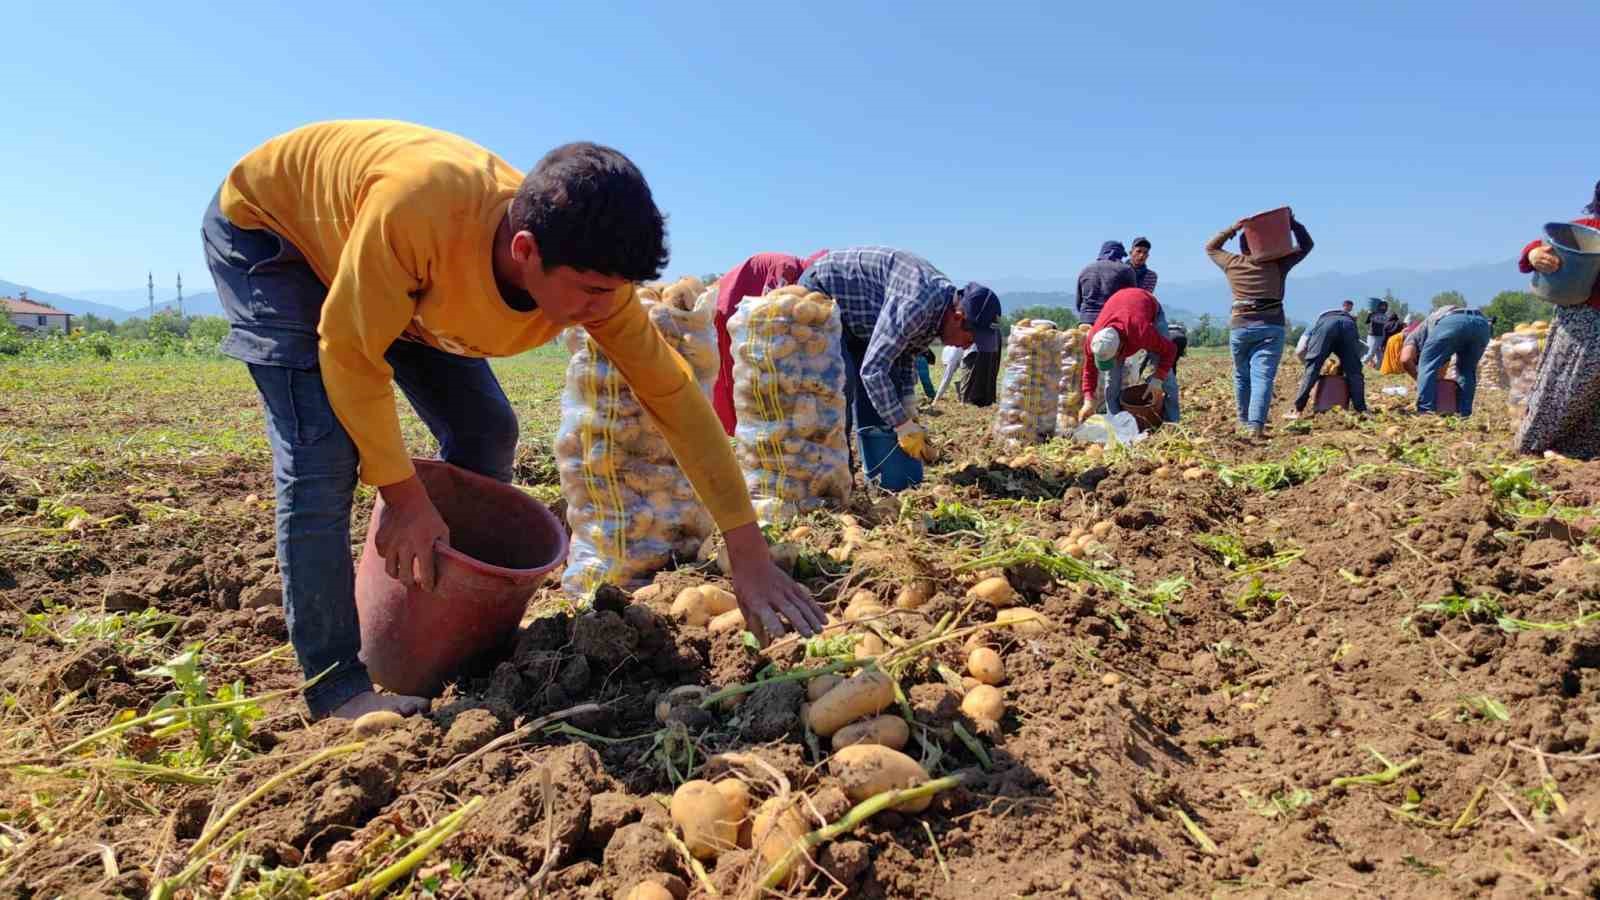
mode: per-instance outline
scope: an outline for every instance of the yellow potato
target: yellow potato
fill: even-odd
[[[846,725],[861,718],[875,715],[894,702],[894,682],[887,674],[876,671],[859,672],[812,703],[809,720],[812,731],[827,738]]]
[[[735,823],[737,835],[736,842],[739,847],[748,848],[751,844],[751,825],[750,816],[751,798],[748,786],[742,781],[736,778],[730,778],[716,783],[715,787],[724,799],[726,817]]]
[[[730,816],[727,802],[723,793],[709,781],[695,780],[684,783],[674,794],[670,806],[670,818],[682,833],[684,843],[694,857],[701,859],[712,859],[720,853],[737,847],[738,821]]]
[[[624,900],[677,900],[669,889],[656,882],[647,880],[636,885],[625,895]]]
[[[1170,477],[1172,471],[1170,467],[1163,465],[1154,470],[1152,476],[1158,479],[1166,479]]]
[[[883,614],[885,610],[878,598],[871,592],[862,590],[854,593],[847,604],[843,616],[846,621],[858,621],[864,618],[874,617]]]
[[[404,717],[399,713],[388,710],[375,710],[364,714],[354,720],[350,726],[350,730],[355,737],[364,739],[373,737],[403,723]]]
[[[969,655],[967,667],[970,674],[979,682],[989,685],[995,685],[1004,681],[1005,674],[1003,661],[997,652],[987,647],[980,647],[973,650]]]
[[[854,649],[854,659],[861,659],[875,658],[883,653],[885,649],[884,641],[875,633],[867,633],[861,637]]]
[[[1205,477],[1205,470],[1200,467],[1192,467],[1185,470],[1182,474],[1182,478],[1186,481],[1196,481]]]
[[[731,592],[714,585],[702,585],[699,590],[708,612],[713,616],[718,616],[738,608],[736,596]]]
[[[741,610],[734,609],[716,616],[712,619],[707,627],[711,634],[718,634],[743,630],[746,625]]]
[[[807,696],[810,701],[818,700],[832,689],[843,683],[844,679],[840,676],[833,674],[827,674],[809,680],[807,687]]]
[[[962,711],[972,718],[981,722],[996,723],[1005,715],[1005,705],[1003,696],[998,689],[988,684],[981,684],[968,692],[961,705]]]
[[[1095,523],[1091,528],[1092,535],[1097,538],[1105,538],[1113,529],[1114,523],[1108,520]]]
[[[670,615],[692,627],[703,627],[710,621],[711,615],[707,608],[701,588],[697,586],[682,589],[675,598],[670,608]]]
[[[767,869],[784,858],[793,843],[806,835],[810,828],[803,814],[803,795],[790,795],[786,797],[773,797],[763,802],[756,812],[752,826],[752,843],[759,853]],[[789,879],[791,884],[798,881],[804,869],[803,865],[792,867]]]
[[[917,762],[899,751],[886,746],[871,744],[854,744],[837,750],[829,760],[829,771],[838,778],[848,798],[854,802],[859,803],[885,791],[913,787],[928,780],[927,772]],[[913,814],[925,810],[931,802],[930,796],[899,804],[894,809]]]
[[[833,749],[837,751],[847,746],[858,744],[875,744],[899,750],[903,749],[909,740],[910,734],[909,727],[904,719],[895,715],[883,715],[851,724],[834,733],[832,740]]]
[[[996,623],[1008,625],[1020,635],[1029,636],[1036,636],[1044,633],[1049,630],[1049,623],[1041,614],[1034,610],[1025,608],[1014,608],[999,611],[995,619]]]
[[[995,576],[986,579],[973,586],[967,593],[968,598],[978,598],[997,608],[1007,607],[1015,605],[1017,596],[1016,592],[1004,576]]]
[[[895,607],[902,609],[916,609],[926,604],[932,598],[934,591],[933,585],[928,581],[919,579],[907,585],[900,590],[895,599]]]

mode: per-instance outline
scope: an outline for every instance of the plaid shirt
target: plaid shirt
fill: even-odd
[[[1157,273],[1152,269],[1146,266],[1144,267],[1133,267],[1136,279],[1136,286],[1141,289],[1154,293],[1156,288],[1158,277]]]
[[[861,363],[861,382],[870,402],[888,424],[896,427],[912,418],[900,400],[914,393],[914,363],[916,355],[930,346],[938,335],[944,313],[957,292],[955,285],[925,259],[905,251],[870,246],[830,252],[817,261],[801,276],[801,284],[830,296],[839,306],[843,327],[868,345]]]

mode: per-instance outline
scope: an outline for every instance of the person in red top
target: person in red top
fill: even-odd
[[[713,406],[727,434],[733,436],[736,426],[736,414],[733,402],[733,360],[727,323],[745,297],[763,295],[779,287],[797,283],[800,274],[828,251],[824,250],[804,259],[787,254],[770,252],[756,254],[732,269],[717,282],[718,295],[715,316],[715,324],[721,366],[713,388]]]
[[[1571,307],[1557,307],[1551,332],[1515,442],[1518,452],[1536,454],[1550,450],[1577,459],[1600,459],[1600,282],[1596,284],[1587,304]],[[1518,265],[1522,273],[1552,273],[1561,267],[1560,257],[1537,239],[1525,246]],[[1596,184],[1593,200],[1586,209],[1591,217],[1576,219],[1576,224],[1600,229],[1600,183]]]
[[[1083,419],[1093,414],[1103,400],[1112,415],[1119,411],[1123,364],[1140,349],[1157,357],[1155,372],[1147,383],[1154,405],[1164,407],[1164,419],[1176,422],[1175,404],[1166,404],[1169,391],[1175,396],[1173,374],[1177,358],[1177,345],[1168,338],[1164,312],[1153,294],[1140,288],[1124,288],[1113,294],[1101,310],[1085,342],[1082,370],[1082,391],[1085,398],[1079,417]],[[1101,386],[1108,380],[1113,389],[1108,391]],[[1109,373],[1109,378],[1102,378],[1100,373]]]

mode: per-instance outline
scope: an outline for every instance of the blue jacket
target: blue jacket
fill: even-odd
[[[1102,246],[1098,259],[1083,269],[1078,278],[1075,307],[1080,320],[1091,325],[1095,322],[1102,308],[1111,295],[1122,289],[1136,287],[1133,268],[1125,262],[1126,250],[1119,241],[1107,241]]]

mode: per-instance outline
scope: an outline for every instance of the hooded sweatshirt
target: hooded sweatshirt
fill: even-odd
[[[1125,361],[1141,349],[1158,358],[1154,380],[1164,381],[1175,365],[1177,358],[1177,346],[1157,330],[1156,321],[1162,310],[1154,295],[1142,289],[1130,287],[1118,291],[1108,300],[1083,344],[1082,390],[1085,395],[1092,395],[1099,381],[1099,374],[1090,348],[1095,335],[1108,328],[1115,329],[1121,339],[1116,358]]]
[[[1127,255],[1123,243],[1116,241],[1107,241],[1102,246],[1097,260],[1083,269],[1078,279],[1076,299],[1076,311],[1081,321],[1094,323],[1103,307],[1111,295],[1124,288],[1136,287],[1136,278],[1132,267],[1124,261]]]

